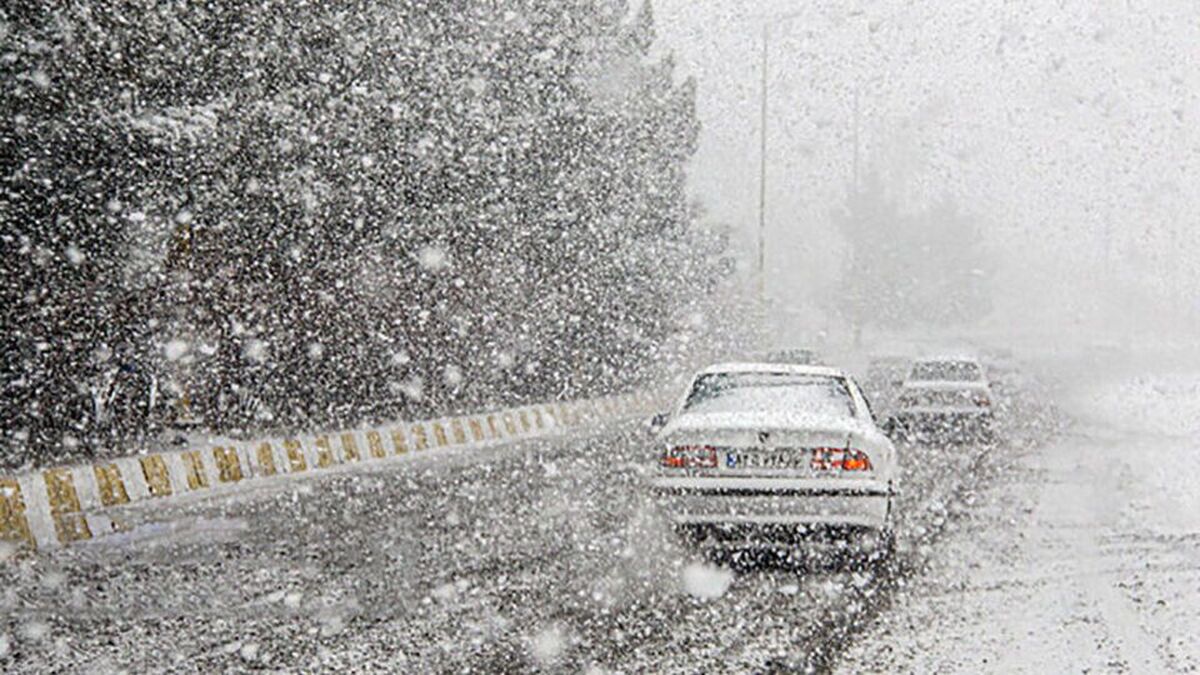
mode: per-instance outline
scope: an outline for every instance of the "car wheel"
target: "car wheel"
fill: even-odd
[[[887,527],[881,534],[880,559],[885,561],[890,560],[894,557],[896,550],[896,535],[895,530],[891,527]]]
[[[895,503],[894,497],[889,497],[886,520],[883,527],[874,533],[875,545],[869,556],[868,561],[871,565],[878,567],[888,565],[895,555],[897,537],[895,527],[895,517],[894,513]]]
[[[989,419],[984,421],[979,432],[979,437],[981,442],[987,444],[992,444],[997,442],[998,436],[995,430],[993,421]]]

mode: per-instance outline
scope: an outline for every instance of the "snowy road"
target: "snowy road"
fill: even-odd
[[[1,659],[24,670],[185,671],[252,668],[361,671],[430,670],[520,671],[528,669],[679,672],[805,668],[827,669],[837,664],[843,640],[865,630],[921,572],[942,533],[952,531],[977,494],[1018,451],[1050,428],[1049,415],[996,448],[910,448],[902,497],[902,552],[897,573],[876,577],[813,565],[800,569],[772,566],[734,573],[704,565],[675,545],[642,495],[638,468],[649,460],[639,424],[611,425],[590,436],[538,440],[474,453],[467,452],[271,486],[254,492],[140,513],[133,532],[1,568],[5,621]],[[1029,396],[1016,396],[1012,416],[1027,419],[1043,408]]]
[[[1200,662],[1200,528],[1200,449],[1195,411],[1200,409],[1200,377],[1142,375],[1113,381],[1093,381],[1073,388],[1063,401],[1074,422],[1069,432],[1049,447],[1023,451],[933,559],[930,570],[893,602],[894,609],[843,663],[845,671],[1042,673],[1049,672],[1197,672]]]

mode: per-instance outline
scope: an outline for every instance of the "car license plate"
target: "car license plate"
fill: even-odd
[[[811,451],[807,449],[778,449],[772,450],[741,452],[726,452],[725,463],[728,468],[739,469],[809,469],[812,459]]]

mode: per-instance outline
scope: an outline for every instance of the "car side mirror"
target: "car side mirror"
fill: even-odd
[[[648,431],[652,434],[656,434],[666,426],[669,419],[668,413],[664,412],[660,412],[655,414],[648,420],[646,424]]]

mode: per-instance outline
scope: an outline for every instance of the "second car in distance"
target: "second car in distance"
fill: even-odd
[[[964,356],[924,357],[915,361],[899,395],[897,405],[887,424],[892,434],[912,439],[938,442],[957,441],[990,440],[994,435],[994,415],[991,388],[984,369],[976,358]]]

